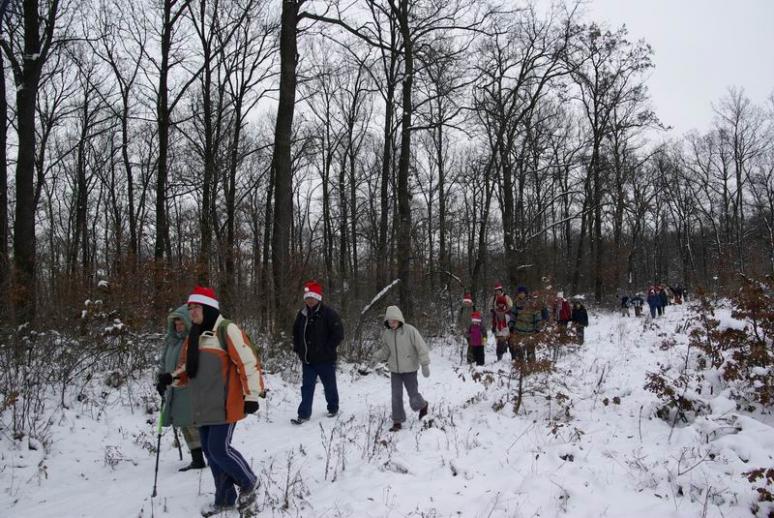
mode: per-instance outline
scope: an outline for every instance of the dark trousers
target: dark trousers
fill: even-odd
[[[657,305],[657,311],[659,316],[662,316],[664,313],[664,307],[659,305],[658,307]]]
[[[334,361],[329,363],[311,364],[302,363],[302,382],[301,393],[302,399],[298,409],[298,415],[300,418],[309,419],[312,412],[312,407],[317,377],[319,377],[322,383],[327,404],[327,411],[334,413],[339,411],[339,398],[336,381],[336,365]]]
[[[257,478],[247,462],[241,454],[230,445],[236,423],[228,423],[224,424],[201,426],[199,430],[203,451],[211,468],[215,484],[215,504],[221,506],[232,506],[236,503],[237,494],[235,486],[245,489],[250,489],[255,485]]]
[[[485,353],[485,346],[479,346],[471,347],[473,357],[476,364],[480,366],[484,365]]]
[[[652,305],[649,305],[650,313],[652,318],[656,318],[657,310],[656,311],[656,306]]]
[[[576,339],[578,344],[584,344],[584,340],[585,328],[586,327],[581,324],[576,323],[575,326],[576,335]]]

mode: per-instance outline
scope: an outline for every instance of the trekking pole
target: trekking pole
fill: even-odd
[[[179,455],[179,460],[183,461],[183,457],[181,444],[178,435],[177,431],[177,427],[173,426],[174,438],[176,444],[178,449]]]
[[[157,495],[157,483],[159,462],[160,452],[160,446],[162,431],[162,423],[163,413],[165,409],[165,400],[162,396],[162,403],[157,424],[157,449],[155,462],[154,479],[154,483],[151,498],[155,498]]]

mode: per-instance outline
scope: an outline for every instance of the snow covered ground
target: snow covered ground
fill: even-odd
[[[674,428],[654,416],[658,399],[644,388],[646,371],[655,371],[658,362],[678,369],[684,363],[686,307],[669,306],[665,317],[652,324],[640,319],[591,313],[584,346],[561,357],[555,374],[534,376],[519,416],[512,409],[516,380],[509,377],[507,361],[496,362],[492,343],[487,347],[485,367],[459,366],[459,344],[450,339],[431,341],[431,378],[420,378],[420,390],[431,405],[430,415],[421,423],[412,412],[402,432],[389,433],[389,377],[376,371],[362,377],[354,366],[342,364],[339,369],[341,412],[337,418],[325,418],[325,403],[319,383],[312,420],[299,427],[289,423],[299,403],[298,373],[267,375],[270,396],[257,414],[238,424],[234,442],[261,478],[260,516],[345,517],[693,517],[748,516],[755,495],[742,472],[773,465],[774,434],[770,425],[737,412],[734,404],[721,393],[711,400],[712,413],[687,426]],[[213,485],[209,470],[180,473],[176,470],[190,459],[184,446],[184,461],[179,461],[170,429],[163,435],[157,498],[151,499],[154,467],[155,417],[129,405],[127,390],[105,389],[106,406],[75,404],[53,423],[53,443],[48,455],[4,440],[0,444],[0,517],[193,517],[212,497]],[[672,337],[678,344],[662,350],[661,343]]]

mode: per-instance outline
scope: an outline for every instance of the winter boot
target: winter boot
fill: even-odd
[[[179,469],[180,472],[184,472],[193,469],[202,469],[206,467],[206,464],[204,460],[203,453],[201,448],[196,448],[191,450],[192,460],[190,464]]]
[[[424,406],[419,410],[418,419],[420,420],[424,418],[427,414],[428,413],[429,403],[426,402]]]
[[[396,432],[401,430],[402,426],[400,422],[394,422],[392,426],[389,430],[391,432]]]
[[[218,505],[214,503],[209,503],[201,508],[201,516],[205,517],[209,517],[235,510],[237,506],[231,505]]]
[[[338,410],[334,411],[328,411],[327,416],[327,417],[332,418],[337,416],[338,414]]]
[[[240,492],[237,501],[237,507],[241,515],[243,515],[248,513],[254,509],[256,500],[257,492],[259,485],[259,480],[256,480],[252,487],[240,490]]]
[[[296,425],[300,425],[309,420],[309,418],[304,418],[299,416],[298,418],[294,418],[290,420],[292,424]]]

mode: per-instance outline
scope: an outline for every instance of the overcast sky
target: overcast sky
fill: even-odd
[[[711,126],[713,115],[711,105],[719,100],[730,86],[744,87],[745,92],[755,103],[762,104],[774,90],[774,0],[591,0],[587,7],[589,19],[608,22],[613,28],[626,23],[632,40],[643,38],[653,47],[655,68],[647,82],[655,110],[663,123],[675,127],[671,134],[678,136],[692,129],[705,130]]]

